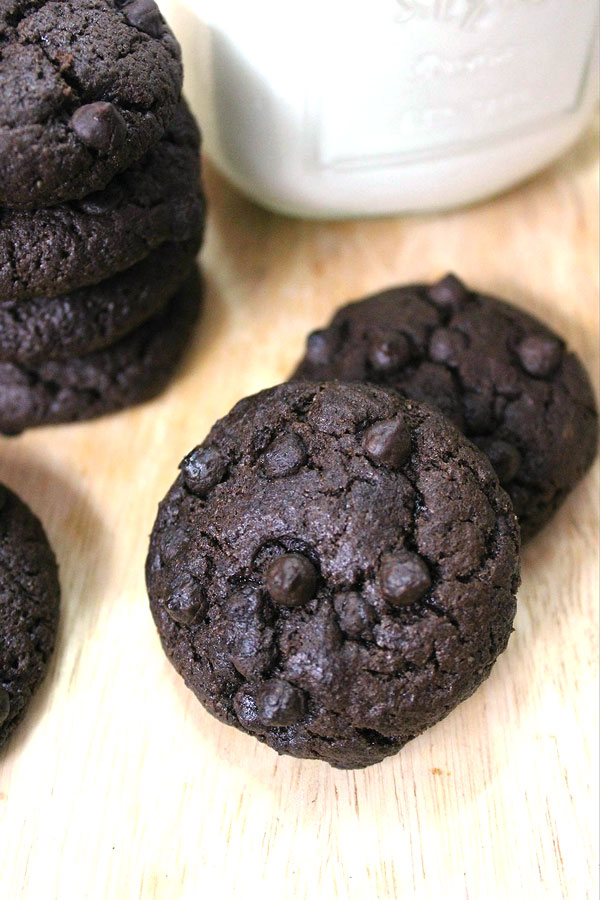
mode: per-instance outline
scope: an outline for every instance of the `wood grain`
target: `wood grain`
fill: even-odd
[[[159,898],[234,897],[329,898],[584,898],[596,896],[597,786],[597,470],[575,491],[551,525],[525,551],[516,632],[488,682],[453,714],[386,762],[361,772],[338,772],[321,763],[281,758],[252,739],[214,722],[200,707],[163,657],[147,607],[142,566],[157,503],[173,480],[178,461],[240,397],[284,379],[300,354],[306,332],[324,323],[339,303],[397,282],[435,278],[452,268],[478,287],[512,298],[563,333],[596,377],[598,320],[597,135],[594,130],[562,161],[537,179],[488,204],[442,216],[331,223],[301,222],[270,214],[249,203],[207,168],[210,226],[202,258],[207,284],[206,310],[179,378],[161,398],[143,407],[83,425],[43,429],[0,442],[0,478],[21,494],[42,517],[60,561],[63,596],[60,638],[49,676],[0,764],[1,895],[5,898]]]

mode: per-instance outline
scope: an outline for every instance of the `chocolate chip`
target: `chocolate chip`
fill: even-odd
[[[331,335],[328,331],[315,331],[308,336],[306,347],[306,358],[311,364],[321,365],[329,362],[333,354],[333,347]]]
[[[383,464],[392,468],[399,468],[404,464],[410,455],[411,447],[411,439],[409,427],[403,419],[399,417],[376,423],[367,430],[363,437],[363,445],[367,454],[374,462]]]
[[[293,607],[302,605],[314,596],[317,584],[317,571],[311,562],[303,555],[296,553],[288,553],[271,562],[266,573],[266,587],[271,597],[276,603],[286,606]]]
[[[166,562],[174,559],[182,550],[186,546],[188,539],[184,530],[173,527],[165,530],[161,537],[160,548],[162,560]]]
[[[228,599],[225,611],[229,619],[233,622],[239,622],[258,621],[269,625],[275,619],[275,611],[269,599],[265,594],[263,589],[255,585],[250,584],[239,588]]]
[[[523,340],[517,347],[517,353],[521,364],[525,371],[534,377],[545,378],[551,375],[559,365],[562,355],[562,347],[560,341],[550,336],[531,335]]]
[[[154,0],[132,0],[121,8],[128,22],[141,31],[155,38],[160,37],[163,30],[164,21],[158,8]]]
[[[501,484],[505,485],[512,481],[516,475],[521,465],[522,459],[519,450],[511,444],[501,439],[493,439],[481,438],[475,441],[479,447],[489,458],[497,474]]]
[[[441,328],[437,328],[432,333],[429,344],[429,355],[432,361],[439,363],[446,363],[457,364],[460,355],[467,345],[467,339],[465,335],[455,329]]]
[[[178,623],[185,625],[197,624],[206,614],[208,605],[198,582],[188,573],[183,573],[176,581],[165,605],[166,610],[171,618]]]
[[[186,487],[195,494],[199,496],[204,496],[224,478],[227,468],[227,462],[219,451],[213,448],[197,447],[186,456],[180,465]]]
[[[103,153],[107,153],[122,144],[128,134],[125,122],[121,114],[112,103],[99,101],[80,107],[73,115],[71,119],[71,125],[77,136],[85,145]]]
[[[252,731],[257,730],[261,730],[261,724],[259,720],[255,696],[251,690],[245,685],[238,690],[235,695],[233,701],[233,705],[235,713],[242,727]]]
[[[122,199],[122,194],[111,185],[104,190],[96,192],[87,196],[76,202],[76,207],[87,214],[92,215],[103,215],[115,209]]]
[[[267,449],[263,458],[263,466],[266,476],[273,478],[278,478],[295,474],[307,462],[307,453],[305,445],[301,437],[294,433],[287,433],[274,440]]]
[[[374,609],[362,597],[359,593],[352,592],[348,593],[335,595],[334,606],[341,629],[348,637],[353,638],[369,637],[371,633],[371,628],[375,619]]]
[[[455,308],[463,303],[469,294],[465,286],[454,274],[449,274],[428,288],[428,296],[439,306],[443,308]]]
[[[262,590],[258,587],[254,585],[247,585],[239,589],[229,596],[225,610],[228,617],[233,621],[245,620],[258,614],[262,606],[263,602]]]
[[[10,711],[10,698],[8,692],[0,685],[0,726],[6,721],[9,715]]]
[[[368,360],[371,366],[376,372],[390,374],[404,367],[411,359],[411,348],[408,340],[402,333],[390,338],[376,337],[370,341],[368,353]]]
[[[474,433],[478,433],[483,434],[491,432],[495,426],[494,411],[494,396],[492,390],[484,390],[480,392],[473,390],[466,390],[463,395],[462,402],[462,408],[464,419],[463,429],[467,434]]]
[[[304,716],[304,697],[301,691],[285,681],[279,680],[273,680],[260,687],[256,700],[259,719],[265,725],[269,726],[282,727],[295,724]]]
[[[382,596],[390,603],[395,606],[407,606],[421,598],[431,586],[431,579],[427,566],[421,557],[416,554],[404,550],[384,556],[379,572],[379,583]]]
[[[262,675],[272,667],[275,657],[274,632],[272,628],[266,628],[256,621],[249,623],[240,622],[238,627],[234,629],[231,641],[231,659],[237,671],[245,678],[252,678]]]

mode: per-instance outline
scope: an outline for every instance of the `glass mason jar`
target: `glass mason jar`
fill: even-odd
[[[285,213],[302,216],[337,217],[443,209],[477,201],[501,192],[550,163],[578,138],[596,105],[598,74],[597,0],[317,0],[296,3],[273,0],[165,0],[161,5],[183,46],[187,94],[203,128],[206,153],[232,182],[260,204]]]

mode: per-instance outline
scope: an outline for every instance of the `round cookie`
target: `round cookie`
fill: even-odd
[[[253,735],[281,753],[324,760],[337,767],[362,767],[379,761],[443,717],[483,681],[508,640],[514,615],[519,563],[518,527],[509,499],[499,485],[489,461],[437,412],[372,385],[284,384],[241,401],[180,464],[181,473],[160,505],[145,566],[151,609],[167,656],[206,708],[220,720]]]
[[[539,321],[503,301],[470,290],[451,274],[434,285],[419,284],[392,289],[340,308],[327,328],[309,336],[305,357],[292,377],[307,380],[365,381],[393,388],[410,398],[436,406],[490,457],[519,517],[523,540],[532,537],[547,521],[594,460],[597,443],[597,411],[589,379],[579,359],[567,350],[562,340]]]
[[[78,421],[95,417],[146,401],[160,392],[172,376],[188,341],[199,310],[201,291],[198,275],[195,271],[162,311],[111,346],[83,356],[45,362],[34,366],[30,364],[0,363],[0,433],[13,436],[30,427],[48,424]]]
[[[162,245],[133,267],[98,284],[58,297],[0,303],[0,360],[28,364],[89,353],[107,346],[138,326],[165,305],[189,272],[200,243],[197,239],[183,243]]]
[[[180,96],[182,81],[181,50],[152,0],[5,0],[0,8],[0,206],[30,209],[81,197],[105,187],[112,177],[136,161],[159,140],[174,114]]]
[[[159,144],[140,161],[113,180],[105,190],[79,201],[33,212],[6,210],[0,211],[0,301],[57,296],[101,281],[133,265],[164,242],[181,242],[198,238],[204,225],[205,205],[200,183],[199,133],[191,114],[185,105],[181,103],[175,119]]]
[[[60,590],[55,558],[39,521],[19,498],[0,484],[0,747],[3,746],[25,713],[33,693],[44,677],[55,642],[58,624]]]

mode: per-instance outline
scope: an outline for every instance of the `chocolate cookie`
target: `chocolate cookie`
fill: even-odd
[[[25,713],[31,697],[43,678],[54,646],[58,623],[60,589],[55,558],[39,521],[18,497],[0,484],[0,747],[5,743]]]
[[[510,495],[520,521],[522,537],[527,540],[543,526],[593,461],[597,443],[597,411],[589,379],[579,359],[567,350],[562,340],[537,320],[505,302],[469,290],[451,274],[432,286],[421,284],[392,289],[340,308],[327,328],[309,336],[305,358],[295,372],[294,379],[319,380],[366,381],[394,388],[408,397],[436,406],[490,457],[502,484]]]
[[[33,212],[0,210],[0,301],[56,296],[101,281],[133,265],[164,242],[180,242],[198,238],[203,228],[205,207],[199,183],[199,133],[189,110],[182,104],[172,125],[157,146],[139,162],[113,180],[105,190],[79,201]]]
[[[257,737],[282,754],[323,759],[338,767],[362,767],[381,760],[443,717],[485,679],[510,635],[518,583],[518,526],[509,501],[486,458],[437,412],[371,385],[286,384],[241,401],[180,464],[181,473],[160,506],[152,535],[146,571],[151,608],[166,654],[205,707],[219,719]]]
[[[58,297],[0,303],[0,361],[34,363],[89,353],[113,343],[156,313],[171,297],[189,272],[198,248],[199,240],[183,243],[162,245],[133,267],[98,284]]]
[[[182,86],[180,49],[153,0],[2,0],[0,7],[0,206],[32,208],[81,197],[105,187],[114,175],[130,166],[158,141],[175,113]]]
[[[26,428],[46,424],[77,421],[91,418],[145,401],[161,391],[171,377],[189,338],[191,328],[198,314],[200,298],[199,276],[194,272],[164,310],[111,346],[87,355],[33,365],[0,363],[0,432],[9,435],[17,434]]]

